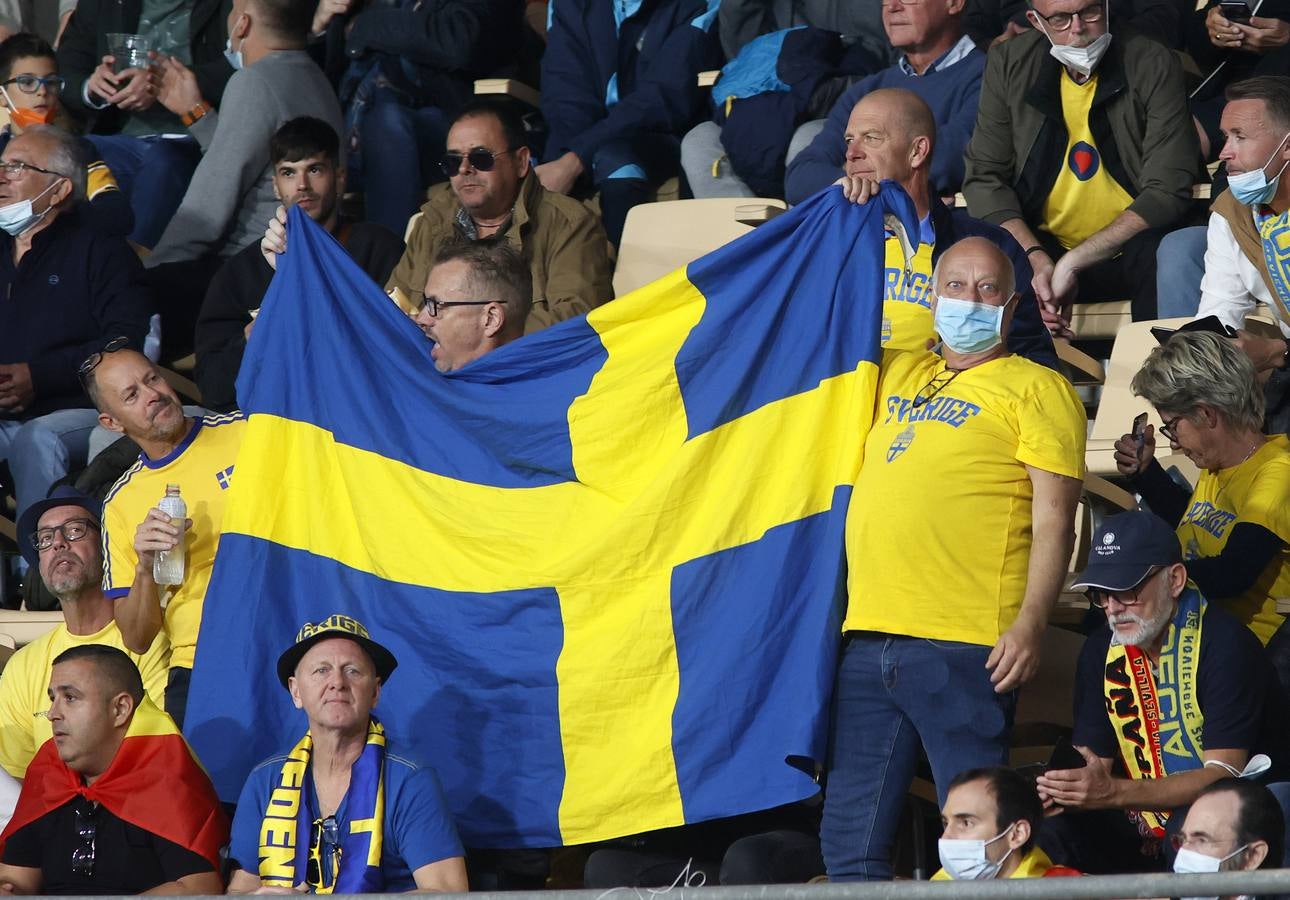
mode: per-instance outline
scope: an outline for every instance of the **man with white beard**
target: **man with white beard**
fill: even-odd
[[[1247,769],[1267,769],[1267,754],[1277,769],[1264,775],[1264,781],[1282,781],[1290,758],[1290,718],[1279,681],[1257,637],[1220,606],[1209,603],[1187,579],[1177,536],[1162,519],[1141,509],[1108,517],[1095,535],[1085,571],[1076,578],[1074,588],[1085,588],[1092,604],[1106,613],[1108,627],[1092,632],[1081,651],[1076,674],[1073,743],[1085,762],[1082,767],[1048,771],[1036,781],[1047,814],[1038,842],[1055,863],[1095,874],[1165,869],[1172,863],[1171,839],[1185,819],[1186,809],[1209,784]]]

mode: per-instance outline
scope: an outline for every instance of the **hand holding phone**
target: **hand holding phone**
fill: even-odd
[[[1117,467],[1121,475],[1130,478],[1137,476],[1150,464],[1155,452],[1154,429],[1148,422],[1148,414],[1144,412],[1135,417],[1131,431],[1125,434],[1115,443],[1114,456]]]

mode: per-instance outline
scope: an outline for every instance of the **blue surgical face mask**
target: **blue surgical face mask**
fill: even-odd
[[[226,47],[223,52],[226,59],[234,70],[241,70],[244,65],[242,49],[232,50],[231,37],[226,41]]]
[[[1234,197],[1242,204],[1252,206],[1269,202],[1276,193],[1280,176],[1286,167],[1285,163],[1271,180],[1267,179],[1265,170],[1280,151],[1290,134],[1286,134],[1282,139],[1262,167],[1235,175],[1229,175],[1228,185]]]
[[[945,346],[960,354],[981,353],[997,347],[1002,341],[1002,322],[1007,303],[1000,306],[992,306],[977,302],[938,296],[934,318],[934,327]]]

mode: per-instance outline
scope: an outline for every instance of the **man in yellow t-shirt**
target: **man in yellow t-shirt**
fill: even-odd
[[[113,617],[113,602],[104,595],[101,585],[103,563],[98,502],[69,488],[59,487],[49,497],[26,508],[18,523],[18,537],[23,556],[61,603],[64,622],[17,651],[7,663],[0,681],[0,765],[12,776],[21,779],[38,748],[53,736],[51,726],[44,713],[49,707],[48,688],[53,660],[70,647],[86,644],[102,644],[124,650],[140,671],[148,696],[159,704],[162,700],[169,664],[169,645],[164,633],[158,633],[145,653],[129,653]]]
[[[163,628],[171,644],[171,663],[164,708],[182,728],[204,599],[216,557],[227,495],[246,422],[241,413],[188,419],[177,396],[147,357],[113,342],[82,364],[82,379],[99,412],[99,422],[110,430],[128,435],[141,447],[140,457],[111,488],[104,505],[104,592],[116,601],[115,617],[128,650],[146,648]],[[186,572],[180,585],[166,588],[165,597],[152,576],[155,554],[181,545],[186,557]],[[177,484],[187,505],[188,523],[175,523],[156,507],[170,484]]]
[[[1074,390],[1058,373],[1011,354],[1003,339],[1016,297],[1012,269],[999,249],[982,238],[968,238],[945,251],[935,272],[933,313],[943,352],[885,352],[874,420],[847,518],[848,594],[844,644],[835,690],[835,715],[821,841],[830,880],[886,879],[903,798],[914,776],[921,746],[927,753],[943,806],[947,785],[960,770],[1005,763],[1016,691],[1037,668],[1040,640],[1066,571],[1072,548],[1074,512],[1082,486],[1086,417]]]

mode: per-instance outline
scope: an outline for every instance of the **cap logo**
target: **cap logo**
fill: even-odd
[[[358,621],[348,616],[337,613],[316,624],[307,622],[302,626],[296,637],[296,644],[318,634],[324,632],[343,632],[371,640],[366,628]]]
[[[1104,535],[1103,540],[1103,544],[1108,545],[1114,543],[1115,539],[1115,535],[1113,532],[1109,532]]]

